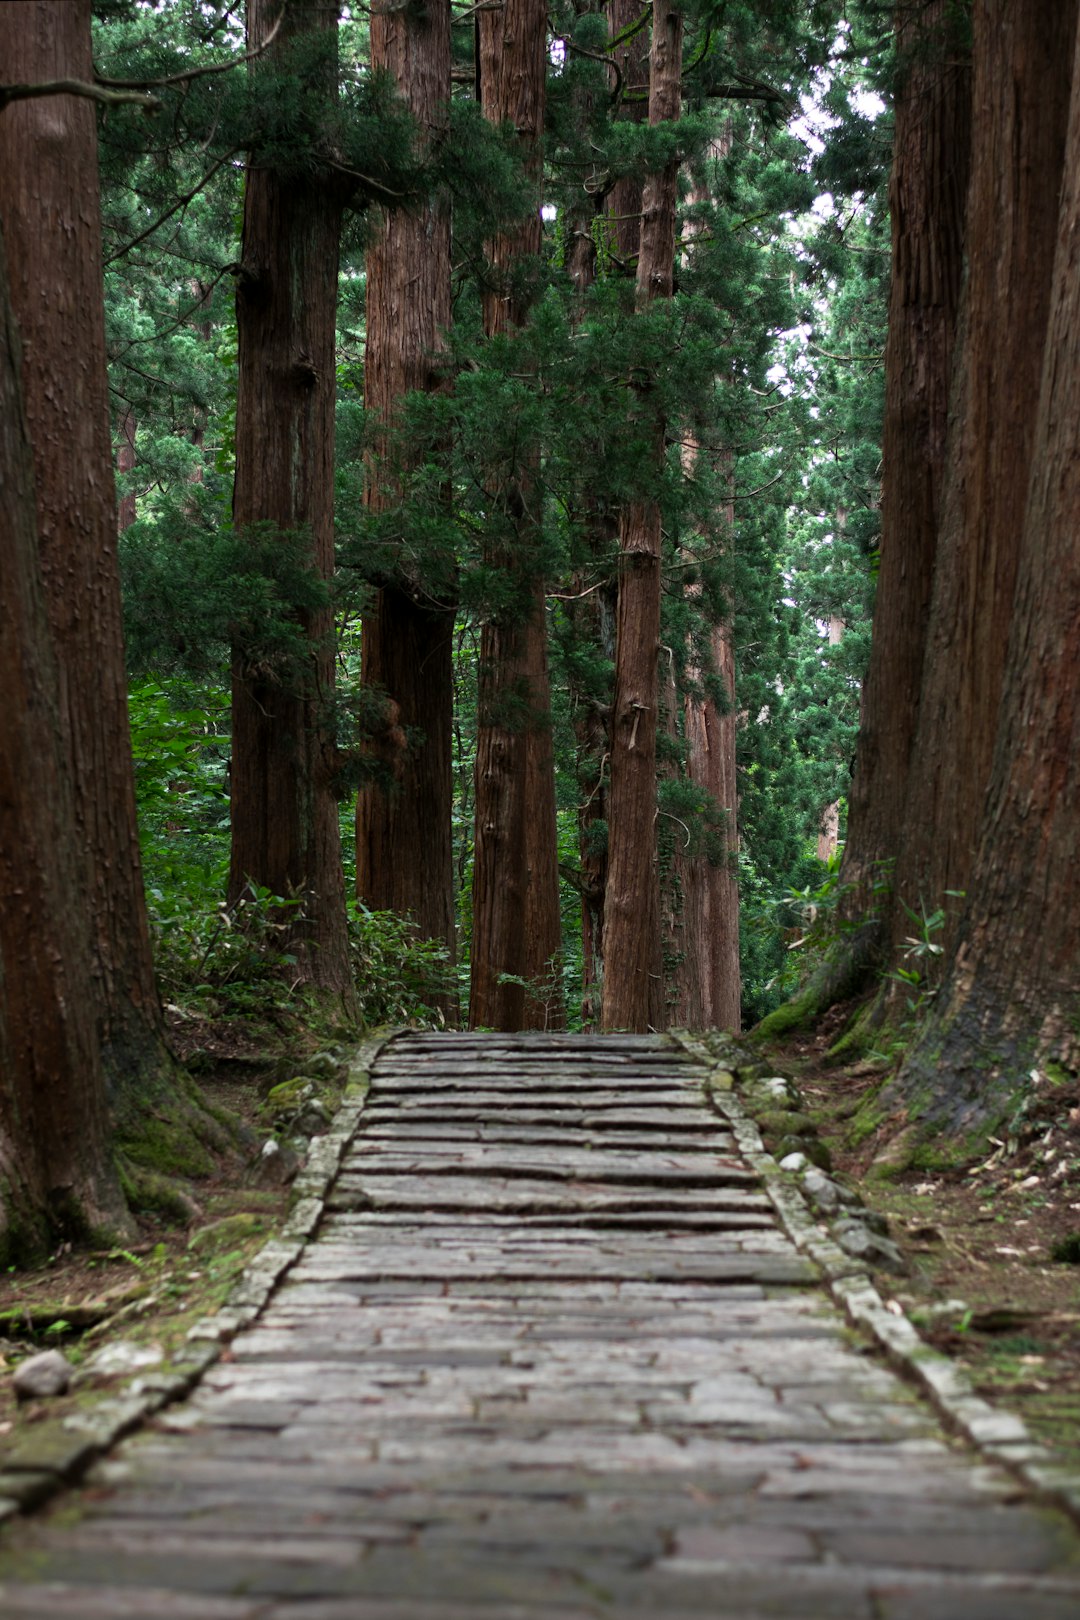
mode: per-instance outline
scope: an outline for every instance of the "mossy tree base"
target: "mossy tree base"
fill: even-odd
[[[798,1030],[810,1028],[829,1008],[862,992],[871,980],[877,966],[881,927],[875,919],[842,936],[834,943],[826,959],[818,965],[808,981],[792,998],[763,1019],[756,1027],[755,1036],[765,1040],[776,1039]]]

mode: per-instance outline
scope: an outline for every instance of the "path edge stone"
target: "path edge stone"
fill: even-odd
[[[282,1224],[254,1256],[229,1293],[219,1312],[194,1324],[186,1336],[186,1345],[163,1366],[134,1376],[88,1410],[32,1425],[10,1455],[0,1460],[0,1523],[37,1509],[61,1489],[77,1483],[92,1465],[166,1406],[185,1399],[239,1331],[251,1325],[262,1312],[274,1290],[300,1257],[323,1215],[328,1192],[360,1123],[371,1082],[371,1069],[384,1048],[407,1030],[394,1029],[362,1037],[346,1064],[347,1076],[342,1101],[324,1135],[312,1139],[306,1162],[292,1186],[288,1212]]]
[[[807,1202],[794,1175],[785,1172],[766,1150],[757,1127],[736,1096],[736,1071],[688,1033],[673,1030],[670,1037],[708,1072],[704,1081],[707,1098],[731,1129],[741,1154],[758,1174],[784,1228],[798,1250],[818,1264],[825,1287],[852,1324],[867,1330],[888,1362],[925,1395],[947,1428],[969,1442],[983,1458],[1010,1471],[1040,1503],[1060,1509],[1080,1526],[1080,1474],[1058,1462],[1050,1451],[1037,1442],[1019,1417],[992,1406],[975,1392],[966,1374],[951,1359],[925,1342],[907,1314],[895,1302],[887,1306],[868,1270],[846,1254],[827,1233]]]

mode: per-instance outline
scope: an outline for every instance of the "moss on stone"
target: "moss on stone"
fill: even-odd
[[[816,1128],[813,1120],[809,1115],[793,1109],[781,1109],[774,1107],[756,1112],[756,1121],[762,1133],[796,1136],[814,1134]]]
[[[137,1133],[129,1133],[119,1142],[120,1149],[129,1163],[160,1174],[188,1177],[207,1177],[214,1171],[214,1160],[185,1122],[147,1117],[140,1121]]]
[[[188,1247],[194,1254],[231,1248],[251,1237],[258,1235],[268,1230],[268,1223],[265,1217],[255,1212],[247,1211],[232,1214],[197,1229],[190,1238]]]
[[[769,1144],[773,1156],[779,1161],[792,1153],[801,1153],[805,1159],[818,1168],[827,1171],[832,1169],[832,1160],[830,1152],[825,1143],[815,1136],[804,1136],[786,1135]]]
[[[133,1213],[153,1214],[182,1225],[189,1224],[195,1209],[193,1199],[166,1175],[135,1163],[120,1154],[117,1163],[121,1186],[128,1204]]]
[[[801,992],[766,1016],[755,1028],[755,1036],[764,1040],[775,1039],[811,1025],[821,1010],[820,999],[813,987]]]

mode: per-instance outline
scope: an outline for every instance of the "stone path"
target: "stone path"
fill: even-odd
[[[945,1440],[926,1409],[850,1337],[773,1218],[769,1202],[705,1100],[694,1062],[661,1038],[417,1036],[393,1043],[379,1060],[369,1101],[318,1233],[265,1312],[185,1404],[169,1410],[40,1521],[15,1524],[0,1562],[0,1616],[19,1620],[622,1620],[1077,1620],[1080,1610],[1078,1536],[1057,1516],[1017,1502],[1011,1482]]]

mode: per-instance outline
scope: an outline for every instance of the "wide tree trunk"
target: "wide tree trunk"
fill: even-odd
[[[92,948],[92,917],[65,738],[60,725],[60,683],[42,590],[37,541],[33,458],[21,394],[19,344],[10,304],[3,241],[0,236],[0,523],[5,540],[0,550],[0,675],[5,693],[0,730],[0,1104],[0,1262],[6,1265],[37,1259],[59,1238],[92,1237],[112,1244],[130,1228],[111,1158],[98,1014],[100,999]]]
[[[1076,965],[1080,951],[1080,651],[1076,631],[1080,608],[1080,465],[1076,453],[1076,423],[1080,414],[1080,36],[1072,61],[1072,92],[1049,316],[1031,458],[1032,474],[1025,516],[992,773],[968,901],[943,988],[905,1064],[894,1092],[924,1121],[958,1131],[987,1126],[1010,1113],[1033,1071],[1055,1062],[1074,1073],[1080,1066]]]
[[[959,15],[951,0],[930,0],[923,8],[899,10],[897,43],[901,77],[896,94],[894,159],[890,190],[892,225],[892,282],[888,317],[883,463],[881,552],[870,661],[863,693],[858,746],[842,872],[850,914],[863,915],[873,907],[876,888],[899,854],[912,746],[918,717],[926,628],[943,499],[954,344],[963,270],[965,209],[971,149],[970,72],[952,21]]]
[[[1058,218],[1077,11],[1076,0],[1038,0],[1021,7],[1004,0],[976,0],[973,17],[973,156],[966,239],[968,264],[956,354],[948,471],[937,549],[922,687],[894,885],[891,960],[911,967],[905,940],[919,931],[913,917],[945,910],[948,924],[934,939],[948,948],[970,879],[982,809],[992,763],[1032,449]]]
[[[602,1028],[640,1031],[663,1024],[659,881],[656,857],[656,802],[657,666],[660,626],[661,515],[656,500],[629,501],[620,518],[620,565],[609,815],[609,866],[604,915],[605,954],[602,1005]],[[658,298],[670,298],[673,292],[678,164],[673,162],[649,177],[644,190],[636,289],[640,309]],[[650,57],[649,124],[675,120],[680,112],[683,18],[669,0],[654,0]],[[661,467],[665,451],[664,423],[656,423],[654,456]]]
[[[238,533],[250,532],[253,545],[301,546],[297,557],[325,581],[333,574],[335,327],[341,206],[332,182],[319,172],[283,173],[254,156],[247,171],[240,272],[237,279],[238,383],[233,521]],[[296,611],[305,646],[301,653],[241,644],[233,651],[232,838],[229,896],[235,902],[253,885],[302,904],[287,915],[296,977],[353,1005],[335,777],[333,614],[330,605]],[[248,0],[249,45],[260,47],[280,19],[282,25],[262,62],[268,67],[285,56],[293,40],[336,27],[336,9],[314,0]],[[333,98],[333,73],[325,70],[327,105]]]
[[[368,907],[410,914],[420,936],[440,939],[454,952],[455,926],[452,836],[452,603],[433,601],[404,567],[399,578],[379,589],[362,625],[364,682],[385,692],[394,705],[393,719],[414,741],[397,755],[389,774],[361,788],[357,808],[357,893]],[[438,362],[450,322],[450,212],[447,198],[436,198],[415,211],[395,210],[387,215],[366,254],[365,408],[381,426],[370,454],[366,501],[373,511],[392,510],[400,500],[401,476],[408,472],[407,455],[393,441],[395,417],[407,391],[436,389],[442,380]],[[435,0],[422,11],[381,3],[371,17],[371,66],[392,75],[426,142],[436,141],[448,124],[451,63],[449,0]]]
[[[121,1127],[133,1120],[155,1091],[171,1092],[175,1070],[167,1048],[154,976],[141,872],[129,730],[117,550],[117,515],[107,388],[95,108],[85,97],[58,95],[13,102],[0,117],[0,210],[7,239],[12,305],[22,335],[24,400],[34,452],[37,525],[45,598],[59,671],[59,711],[87,870],[101,1050],[111,1103]],[[93,79],[90,1],[18,0],[0,7],[0,58],[5,76],[18,83]]]
[[[493,615],[482,626],[479,684],[470,1023],[502,1030],[558,1027],[563,1018],[558,962],[561,944],[554,779],[544,582],[532,557],[538,520],[531,498],[532,471],[526,460],[497,498],[503,536],[489,558],[514,576],[518,610]],[[540,0],[507,0],[505,7],[480,11],[477,28],[482,111],[494,124],[512,123],[518,132],[525,160],[536,181],[536,211],[527,224],[490,244],[494,283],[484,297],[484,328],[489,338],[525,324],[526,298],[511,287],[516,264],[540,252],[540,157],[547,60],[547,12]]]

